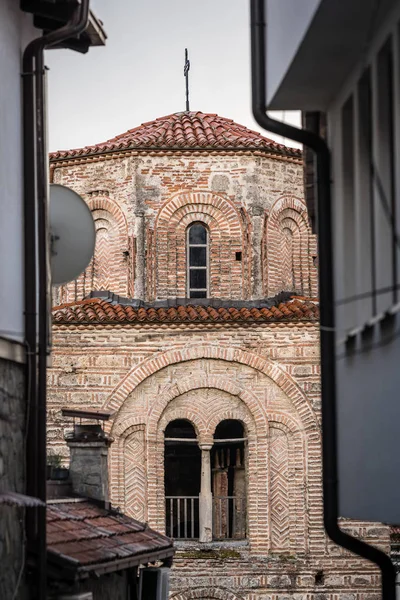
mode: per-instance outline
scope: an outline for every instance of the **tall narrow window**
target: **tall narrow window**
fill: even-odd
[[[208,232],[205,226],[201,223],[194,223],[188,228],[187,235],[187,289],[189,298],[207,298],[208,294]]]
[[[193,424],[183,419],[178,419],[169,423],[165,430],[165,452],[164,459],[165,475],[166,531],[168,536],[180,539],[197,539],[199,535],[199,501],[201,470],[201,453]]]
[[[246,439],[242,423],[236,420],[227,419],[219,423],[214,433],[214,443],[211,453],[212,475],[213,509],[213,539],[219,540],[226,539],[244,539],[246,535],[246,494],[245,447]]]

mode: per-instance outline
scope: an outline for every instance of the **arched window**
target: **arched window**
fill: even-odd
[[[199,501],[201,466],[201,455],[193,425],[189,421],[182,419],[176,419],[168,424],[165,431],[165,452],[164,456],[166,513],[166,532],[168,536],[180,539],[195,539],[199,537]]]
[[[187,293],[189,298],[207,298],[209,289],[208,276],[208,263],[209,259],[208,244],[208,232],[206,228],[202,223],[196,222],[191,225],[187,231]]]
[[[214,433],[214,444],[211,452],[213,507],[213,539],[242,539],[246,537],[246,483],[245,460],[245,445],[246,439],[242,423],[236,420],[228,419],[219,423]]]
[[[236,420],[224,420],[217,426],[214,436],[214,443],[211,449],[209,444],[199,447],[196,433],[192,424],[184,419],[176,419],[168,424],[165,430],[164,478],[165,483],[166,531],[168,536],[180,539],[199,539],[203,541],[230,539],[244,539],[246,535],[246,473],[245,466],[246,438],[242,423]]]

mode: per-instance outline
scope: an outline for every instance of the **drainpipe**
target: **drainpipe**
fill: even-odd
[[[266,130],[300,143],[314,151],[316,164],[317,226],[319,249],[320,335],[321,361],[322,407],[323,477],[324,523],[326,531],[332,541],[346,549],[374,563],[382,570],[382,600],[395,600],[395,569],[390,559],[385,553],[342,531],[338,523],[337,435],[336,426],[335,353],[333,289],[333,270],[330,174],[330,152],[324,140],[312,132],[291,126],[271,118],[266,114],[265,77],[265,25],[264,0],[250,0],[251,12],[251,56],[252,78],[252,104],[253,114],[258,124]]]
[[[44,60],[44,49],[77,35],[86,29],[89,16],[89,0],[83,0],[69,23],[57,30],[34,40],[26,47],[23,57],[23,116],[24,138],[24,227],[25,247],[24,251],[25,269],[25,338],[28,351],[25,384],[27,408],[26,439],[26,473],[28,494],[46,501],[46,366],[49,342],[49,318],[50,294],[48,203],[48,185],[46,135]],[[26,526],[27,530],[28,548],[37,558],[35,574],[36,582],[35,598],[42,599],[46,597],[46,508],[37,508],[33,514],[28,513]]]

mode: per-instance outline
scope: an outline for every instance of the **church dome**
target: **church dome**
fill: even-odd
[[[301,157],[301,150],[287,147],[263,136],[259,133],[251,130],[229,119],[213,114],[208,114],[200,112],[178,112],[140,125],[102,143],[74,150],[53,152],[50,159],[56,159],[82,156],[129,149],[148,150],[249,150],[256,149],[287,156]]]

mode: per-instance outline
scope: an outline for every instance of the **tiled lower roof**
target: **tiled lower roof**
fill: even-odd
[[[153,306],[141,306],[137,307],[126,304],[112,303],[99,298],[91,298],[73,303],[64,304],[53,308],[53,320],[55,324],[94,324],[156,322],[209,322],[255,322],[318,321],[319,315],[319,303],[315,300],[295,296],[283,302],[268,306],[254,306],[253,302],[247,307],[243,301],[236,306],[233,301],[231,306],[215,306],[195,303],[191,304],[161,307]]]
[[[98,570],[107,563],[114,563],[114,568],[109,564],[107,571],[117,570],[121,568],[121,560],[126,564],[127,559],[135,559],[136,564],[142,564],[170,556],[174,553],[172,540],[151,529],[146,525],[115,511],[104,508],[92,501],[85,499],[66,499],[65,501],[47,504],[47,547],[49,559],[58,563],[63,562],[75,569],[84,568],[85,571]]]

